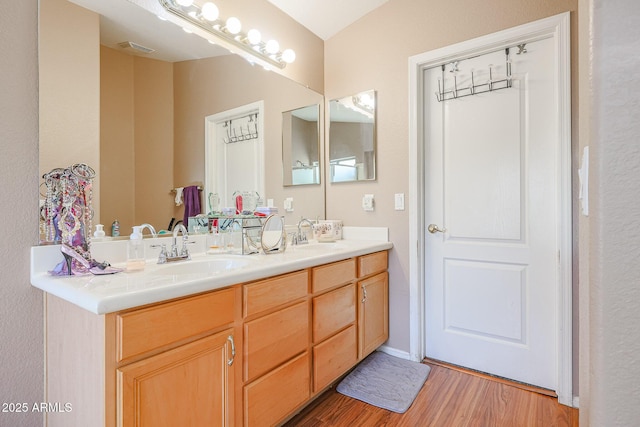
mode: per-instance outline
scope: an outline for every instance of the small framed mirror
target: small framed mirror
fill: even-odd
[[[320,184],[320,148],[319,114],[320,108],[319,104],[315,104],[282,113],[283,134],[283,186]]]
[[[267,217],[263,222],[260,240],[262,249],[265,254],[270,254],[285,251],[287,243],[286,238],[286,234],[284,224],[284,218],[274,214]]]
[[[375,160],[376,156],[376,93],[372,89],[350,96],[330,101],[329,112],[330,127],[329,132],[330,178],[331,183],[370,180],[376,180]]]

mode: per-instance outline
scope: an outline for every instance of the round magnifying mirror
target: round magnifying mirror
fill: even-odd
[[[284,218],[273,214],[266,218],[263,224],[261,236],[261,245],[265,254],[284,251],[286,248],[286,237],[284,226]]]

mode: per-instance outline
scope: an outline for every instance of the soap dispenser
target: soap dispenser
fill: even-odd
[[[128,242],[126,268],[127,271],[139,271],[144,269],[145,265],[145,260],[144,245],[141,230],[141,226],[133,226],[133,231]]]
[[[99,239],[101,239],[105,237],[105,233],[103,224],[97,224],[96,227],[96,229],[94,233],[94,238]]]

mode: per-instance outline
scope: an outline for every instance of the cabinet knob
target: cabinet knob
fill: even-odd
[[[363,295],[363,297],[361,301],[363,303],[365,303],[367,299],[367,295],[366,286],[362,285]]]

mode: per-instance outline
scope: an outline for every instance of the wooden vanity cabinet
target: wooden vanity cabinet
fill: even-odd
[[[248,426],[278,425],[294,414],[388,339],[388,293],[387,250],[188,297],[103,315],[96,315],[47,293],[46,328],[47,397],[49,401],[72,402],[72,412],[46,414],[46,426],[97,426],[114,427],[179,425]]]
[[[356,274],[356,259],[347,260],[312,268],[312,283],[313,297],[312,302],[313,370],[313,393],[320,392],[356,364],[358,359],[356,324],[356,293],[354,281]]]
[[[363,256],[358,258],[358,280],[357,284],[358,296],[358,359],[362,360],[381,345],[388,339],[388,269],[387,251],[383,251]]]
[[[125,366],[117,370],[119,416],[119,426],[177,426],[181,425],[202,426],[233,426],[234,391],[233,376],[234,350],[233,329],[229,329]]]
[[[234,327],[237,305],[237,287],[207,293],[193,297],[114,314],[116,321],[116,397],[118,426],[127,427],[189,425],[235,426],[235,377],[238,364],[236,342],[236,333]]]
[[[243,285],[244,344],[243,393],[243,417],[245,426],[260,426],[275,425],[310,398],[310,362],[311,358],[309,350],[310,337],[309,285],[309,270],[304,270]]]
[[[193,296],[103,315],[94,314],[50,294],[46,296],[47,399],[51,401],[68,402],[73,405],[71,412],[46,414],[45,425],[67,427],[101,426],[108,427],[199,425],[235,426],[240,418],[242,350],[241,305],[241,287],[238,285]]]

